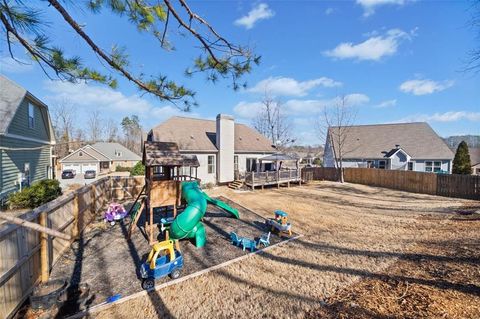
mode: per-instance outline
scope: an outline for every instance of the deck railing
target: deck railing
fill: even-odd
[[[287,183],[292,182],[300,182],[301,178],[300,170],[290,169],[292,170],[269,171],[261,172],[245,172],[245,184],[252,187],[259,186],[279,184]]]

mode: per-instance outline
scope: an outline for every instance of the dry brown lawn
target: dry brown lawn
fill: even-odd
[[[211,191],[212,195],[223,195],[269,218],[276,208],[288,212],[295,232],[302,233],[304,237],[224,268],[133,300],[115,306],[95,315],[98,318],[164,317],[187,318],[325,318],[396,318],[413,317],[480,318],[480,218],[468,218],[458,214],[459,211],[473,211],[478,202],[402,192],[347,183],[319,182],[306,186],[239,193],[222,187]]]

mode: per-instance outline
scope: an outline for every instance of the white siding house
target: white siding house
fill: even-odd
[[[254,169],[258,164],[258,159],[276,152],[270,140],[253,129],[243,124],[235,123],[234,117],[220,113],[215,120],[210,120],[182,117],[173,117],[152,129],[147,136],[147,141],[158,142],[172,142],[177,144],[181,154],[196,155],[200,165],[197,170],[197,177],[201,179],[201,183],[218,183],[222,184],[232,182],[237,176]]]
[[[410,123],[367,125],[352,126],[342,131],[346,132],[342,146],[342,167],[359,167],[398,170],[407,170],[423,172],[440,172],[451,173],[452,167],[453,153],[446,144],[433,130],[428,123]],[[337,167],[331,140],[335,141],[336,127],[330,127],[325,145],[324,162],[325,167]],[[337,156],[339,147],[337,142],[335,149]]]

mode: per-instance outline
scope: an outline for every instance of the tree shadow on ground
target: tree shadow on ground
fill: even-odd
[[[411,277],[407,276],[391,275],[379,273],[375,273],[370,271],[352,268],[334,266],[330,265],[325,265],[312,263],[297,259],[292,259],[274,255],[270,253],[263,251],[259,256],[278,262],[292,265],[309,269],[313,269],[322,272],[331,272],[348,275],[357,276],[364,278],[371,278],[385,281],[388,280],[407,281],[413,283],[430,286],[441,289],[450,289],[477,296],[480,296],[480,287],[472,284],[462,284],[449,282],[441,279],[435,280]]]
[[[352,255],[376,258],[396,258],[406,260],[426,260],[442,262],[456,262],[469,263],[475,265],[480,265],[480,258],[476,257],[452,256],[443,256],[426,254],[410,253],[389,252],[383,251],[375,251],[354,249],[328,244],[309,242],[298,238],[295,243],[309,249],[318,251],[331,252],[338,254]]]
[[[415,207],[393,207],[390,205],[388,205],[388,199],[384,200],[385,205],[375,204],[361,203],[354,201],[349,200],[338,196],[336,198],[328,196],[312,194],[305,194],[290,190],[284,190],[277,196],[289,196],[295,198],[300,201],[300,200],[311,201],[311,200],[332,204],[337,206],[352,207],[361,209],[365,209],[389,211],[394,211],[415,212],[417,208]],[[452,211],[448,208],[436,208],[430,209],[426,208],[422,208],[421,211],[425,213],[429,212],[432,213],[444,213]],[[378,212],[377,214],[386,214]]]

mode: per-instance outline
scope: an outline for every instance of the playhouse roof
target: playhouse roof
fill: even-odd
[[[144,144],[143,161],[144,166],[192,166],[196,167],[200,166],[196,155],[184,155],[180,154],[177,143],[165,142],[145,142]]]

